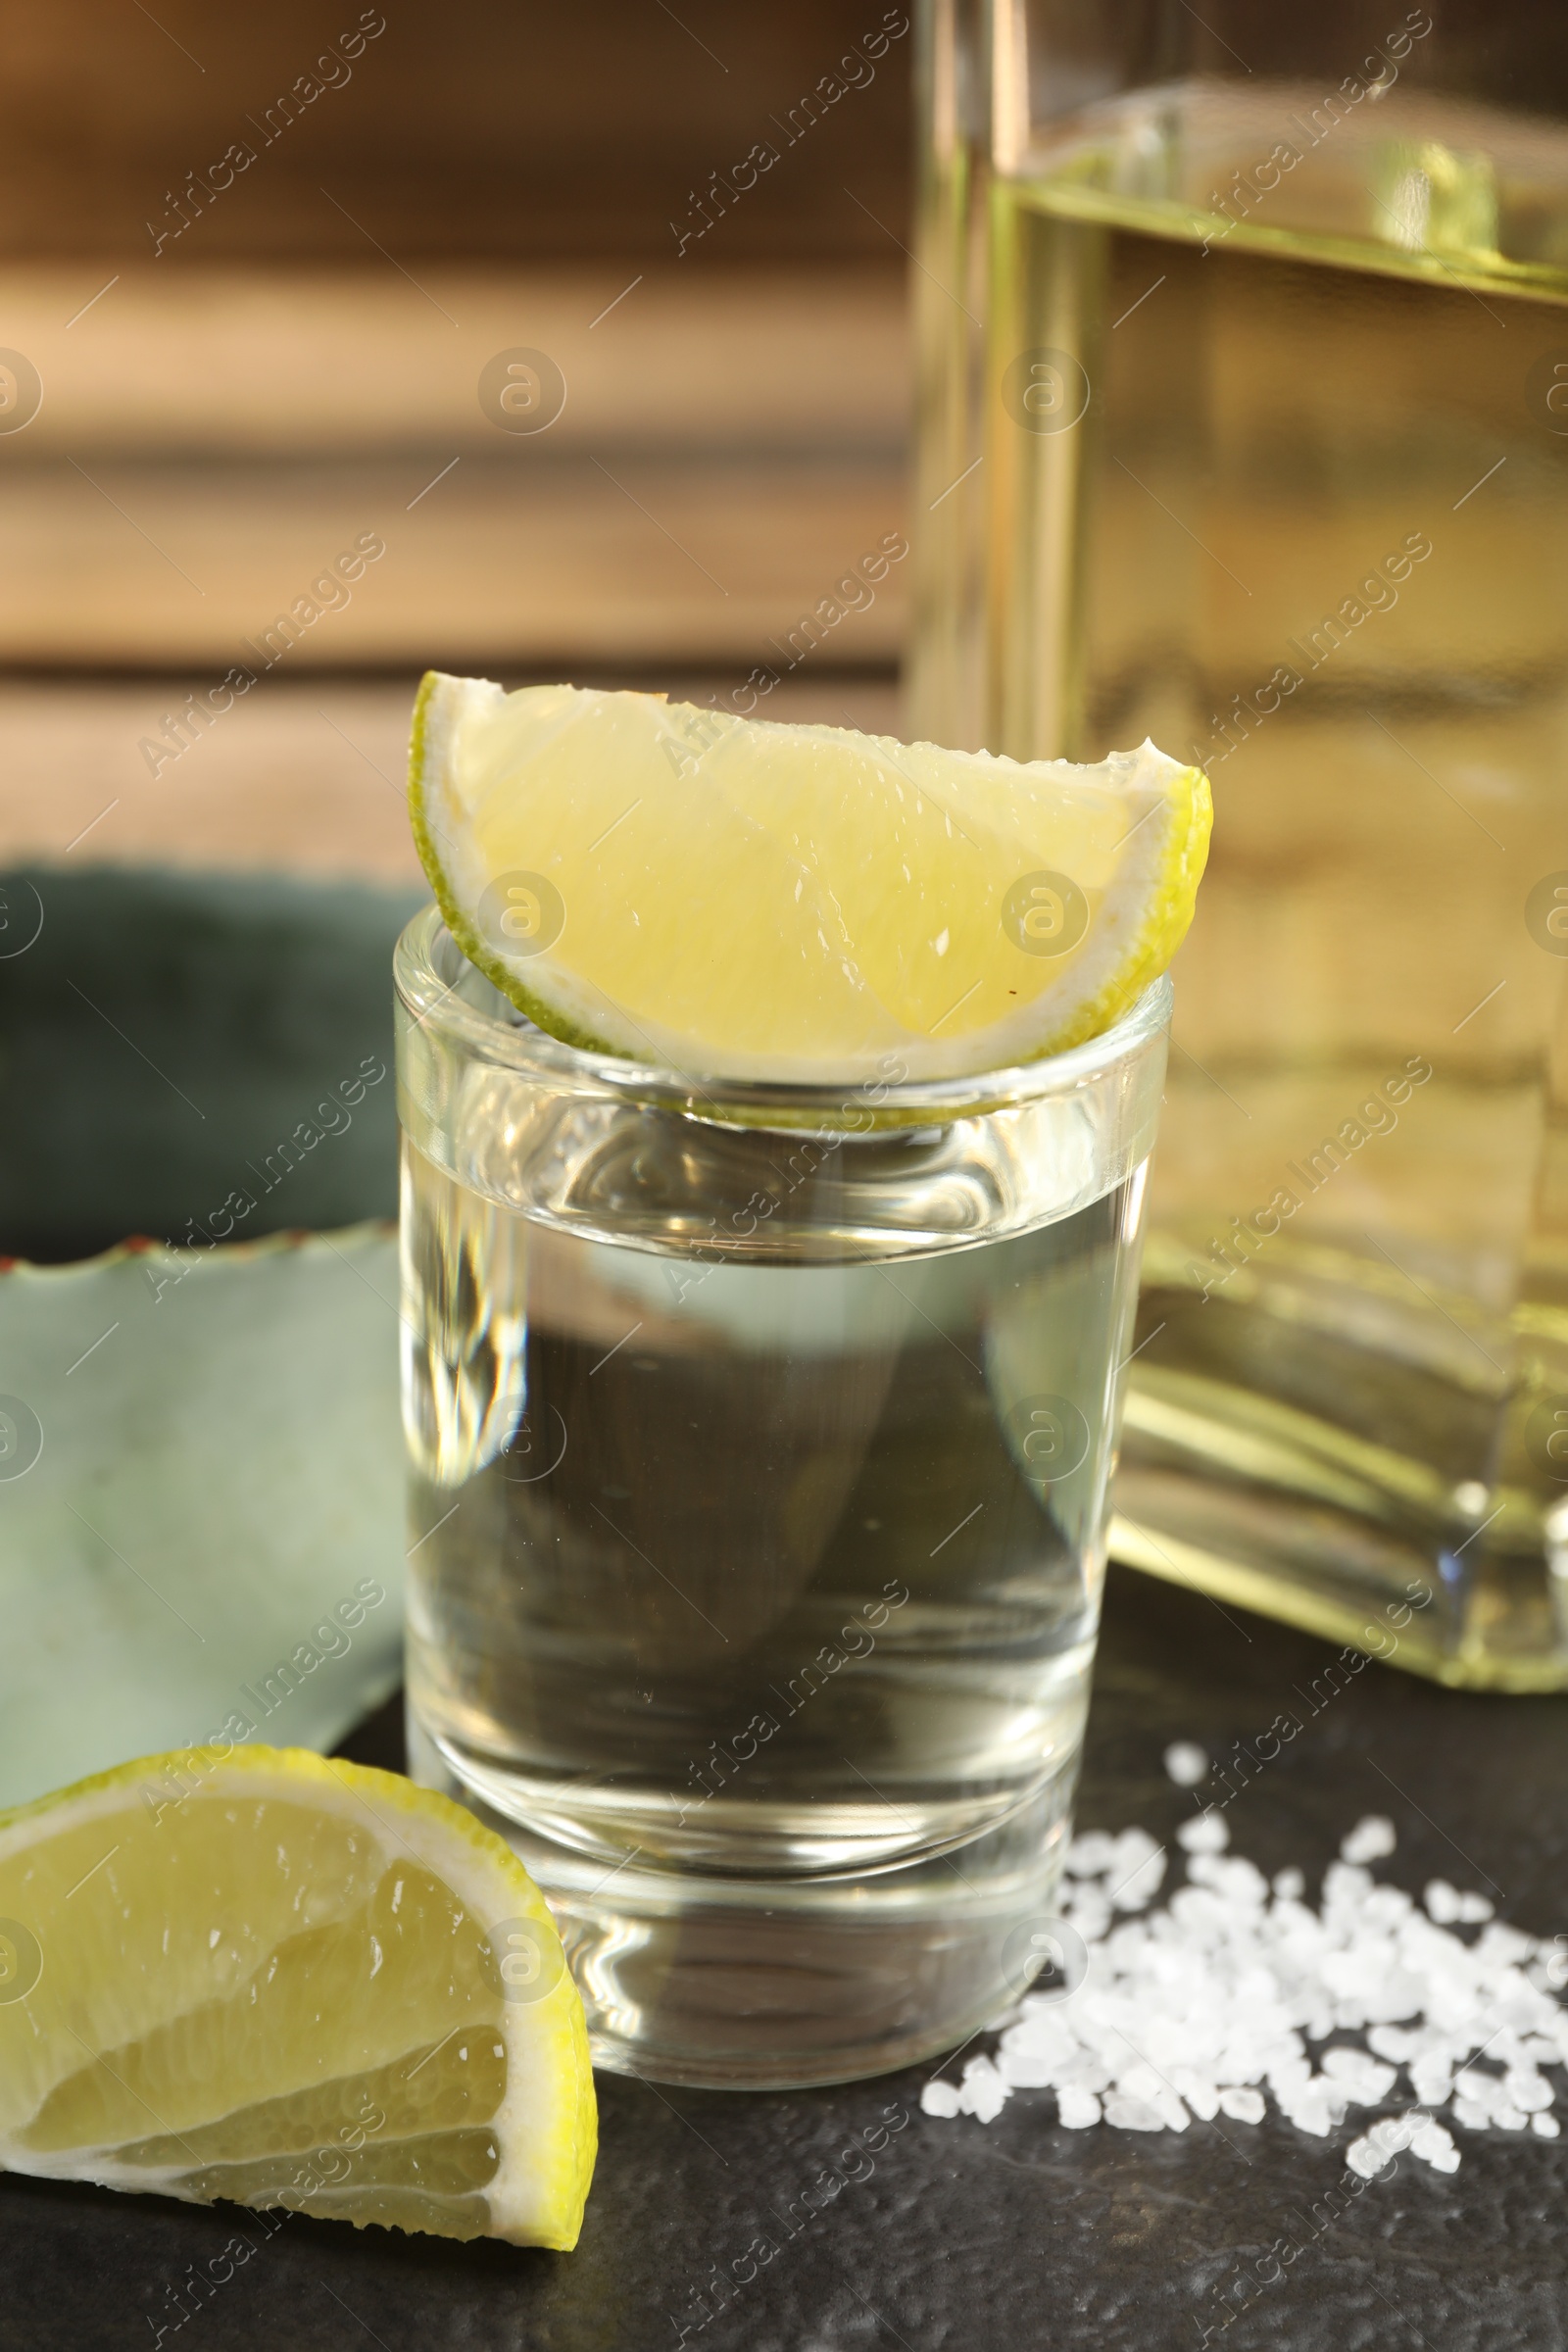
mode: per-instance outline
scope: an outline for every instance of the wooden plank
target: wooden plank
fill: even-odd
[[[379,683],[268,680],[151,777],[139,742],[162,733],[191,681],[0,683],[0,864],[159,863],[193,870],[274,870],[306,876],[402,882],[419,878],[404,803],[408,726],[415,680],[410,675]],[[770,716],[894,731],[899,721],[894,684],[826,676],[784,681],[764,706]],[[668,671],[652,681],[681,700],[729,708],[734,673],[691,677]],[[0,924],[19,925],[32,913],[31,903],[0,907]]]
[[[873,215],[907,236],[912,49],[908,7],[822,0],[738,10],[721,0],[600,0],[578,8],[538,0],[444,0],[440,8],[363,8],[360,0],[270,0],[267,8],[214,7],[211,0],[72,0],[71,7],[10,9],[0,103],[0,210],[11,251],[150,259],[150,230],[190,223],[160,257],[170,272],[193,259],[360,259],[372,237],[411,269],[437,255],[675,257],[671,221],[700,223],[692,199],[703,196],[714,229],[686,260],[877,256],[888,243]],[[777,159],[750,175],[743,163],[760,141]],[[223,161],[237,145],[251,157],[238,172]]]
[[[416,281],[372,255],[367,269],[137,270],[104,256],[74,266],[0,267],[0,341],[28,358],[42,378],[43,404],[24,432],[0,432],[0,470],[45,455],[134,452],[171,457],[355,453],[428,447],[464,451],[662,450],[901,450],[906,430],[908,360],[902,262],[891,268],[691,273],[619,262],[576,270],[507,270],[420,264]],[[518,347],[542,348],[564,373],[566,397],[558,420],[539,436],[507,433],[478,404],[479,375],[492,355]]]
[[[902,540],[906,363],[902,286],[886,275],[737,277],[719,291],[668,273],[434,271],[417,287],[388,271],[168,278],[108,271],[103,296],[74,319],[91,276],[36,269],[0,275],[0,318],[42,381],[42,406],[25,428],[0,433],[0,664],[289,666],[787,662],[802,616],[815,613],[816,662],[888,663],[902,639],[905,570],[897,560],[879,585],[853,569]],[[516,434],[477,395],[487,362],[517,347],[542,351],[561,371],[565,404],[548,430]],[[333,587],[325,570],[343,553],[379,541],[385,550],[351,587]],[[290,612],[297,623],[285,657],[262,635]]]
[[[14,475],[0,510],[0,658],[15,664],[206,665],[217,678],[235,662],[254,670],[386,663],[633,663],[674,661],[783,663],[810,642],[802,617],[858,604],[822,634],[817,662],[889,663],[902,637],[904,563],[876,586],[851,575],[886,542],[902,548],[903,471],[895,466],[755,461],[718,466],[613,457],[608,471],[588,460],[514,466],[506,460],[459,459],[437,448],[374,466],[163,468],[94,461],[90,478],[68,465]],[[330,566],[357,548],[385,548],[352,584],[332,581]]]

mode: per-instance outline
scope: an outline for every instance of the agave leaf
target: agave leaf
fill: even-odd
[[[214,1250],[122,1249],[74,1267],[10,1266],[0,1278],[0,1804],[13,1803],[139,1754],[225,1736],[326,1748],[397,1685],[401,1668],[404,1497],[397,1394],[397,1252],[393,1229],[380,1223],[314,1237],[287,1235]]]

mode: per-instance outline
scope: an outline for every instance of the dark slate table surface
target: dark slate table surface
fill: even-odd
[[[17,2179],[0,2179],[0,2343],[23,2352],[99,2352],[163,2344],[194,2352],[861,2352],[1163,2347],[1403,2352],[1553,2352],[1568,2345],[1568,2141],[1458,2133],[1464,2163],[1446,2178],[1409,2159],[1350,2197],[1343,2154],[1357,2126],[1310,2139],[1278,2120],[1154,2135],[1058,2130],[1050,2093],[1018,2093],[991,2128],[920,2115],[922,2070],[829,2090],[769,2095],[697,2093],[601,2076],[602,2154],[580,2247],[571,2257],[367,2231],[306,2218],[254,2217]],[[1363,1812],[1392,1814],[1400,1845],[1386,1874],[1416,1890],[1433,1875],[1498,1887],[1498,1913],[1540,1934],[1568,1926],[1564,1866],[1568,1701],[1455,1694],[1368,1663],[1230,1808],[1235,1847],[1270,1871],[1293,1861],[1318,1872]],[[1159,1758],[1172,1738],[1196,1737],[1218,1758],[1301,1701],[1333,1652],[1307,1638],[1123,1571],[1112,1571],[1079,1810],[1084,1825],[1171,1832],[1192,1800],[1166,1782]],[[744,2286],[705,2293],[764,2231],[778,2244],[784,2210],[837,2176],[845,2182]],[[171,2292],[239,2230],[256,2249],[181,2327]],[[386,1712],[347,1745],[365,1761],[400,1762],[396,1716]],[[842,2152],[878,2122],[896,2127],[871,2161]]]

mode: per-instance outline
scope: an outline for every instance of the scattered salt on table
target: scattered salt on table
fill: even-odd
[[[1348,1833],[1312,1908],[1301,1870],[1287,1867],[1270,1882],[1247,1858],[1230,1855],[1227,1820],[1210,1808],[1184,1822],[1175,1835],[1186,1860],[1186,1881],[1155,1910],[1168,1851],[1144,1830],[1081,1833],[1065,1854],[1061,1917],[1084,1945],[1088,1965],[1069,1992],[1029,1992],[1006,2014],[996,2052],[968,2056],[957,2085],[936,2078],[921,2092],[926,2115],[993,2122],[1015,2090],[1054,2090],[1058,2122],[1068,2130],[1185,2131],[1194,2120],[1259,2125],[1271,2105],[1300,2132],[1327,2137],[1355,2110],[1407,2101],[1350,2140],[1345,2161],[1370,2180],[1406,2152],[1445,2174],[1462,2161],[1440,2108],[1461,2129],[1559,2135],[1554,2087],[1543,2069],[1568,2064],[1568,2010],[1556,1996],[1561,1958],[1552,1943],[1496,1921],[1487,1897],[1433,1879],[1418,1904],[1405,1890],[1376,1882],[1368,1866],[1396,1850],[1394,1824],[1370,1814]],[[1167,1774],[1178,1786],[1196,1787],[1210,1765],[1199,1743],[1177,1740],[1164,1752]]]

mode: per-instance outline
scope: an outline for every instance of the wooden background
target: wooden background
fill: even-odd
[[[78,0],[70,10],[12,0],[0,106],[0,346],[37,370],[43,401],[24,429],[0,430],[0,853],[409,871],[397,788],[412,683],[428,662],[517,681],[546,674],[671,688],[726,707],[755,663],[782,672],[770,710],[893,724],[907,564],[789,669],[789,632],[889,533],[906,527],[910,46],[905,10],[806,0],[788,10],[619,0],[567,9],[487,0],[379,8]],[[244,704],[153,779],[141,743],[160,714],[212,684],[366,530],[387,548],[341,606],[311,624]],[[485,362],[517,347],[546,352],[565,379],[565,407],[546,432],[504,432],[478,397]],[[764,140],[778,160],[744,190],[732,169]],[[255,160],[223,189],[221,159],[241,140]]]
[[[363,19],[386,25],[274,142],[200,225],[207,260],[361,262],[365,237],[321,196],[322,185],[399,259],[633,260],[635,266],[675,257],[669,219],[685,219],[690,195],[788,123],[790,110],[869,34],[908,13],[882,0],[791,0],[788,6],[681,0],[678,13],[655,0],[393,0],[362,11],[361,0],[159,0],[151,13],[128,0],[7,0],[0,120],[0,219],[5,251],[21,256],[133,260],[151,250],[144,220],[162,215],[166,193],[214,161],[304,74]],[[907,212],[909,34],[849,72],[862,82],[828,111],[689,260],[716,267],[808,261],[825,267],[889,262],[884,234],[842,194],[845,183],[899,232]]]

